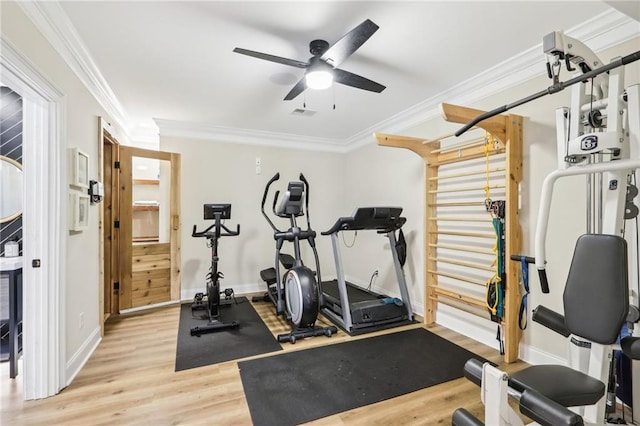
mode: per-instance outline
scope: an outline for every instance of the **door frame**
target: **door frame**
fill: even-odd
[[[67,166],[65,152],[65,99],[63,93],[52,84],[7,38],[0,34],[0,79],[23,97],[23,176],[24,180],[23,207],[23,282],[28,283],[23,290],[23,398],[27,400],[43,398],[57,394],[67,383],[65,359],[65,287],[66,244],[62,234],[66,231],[67,204],[64,200],[66,180],[64,172]],[[31,267],[32,261],[40,259],[40,267]]]
[[[119,280],[118,232],[114,225],[114,221],[119,219],[119,202],[118,173],[113,162],[118,161],[119,142],[114,135],[114,130],[109,122],[99,116],[98,159],[98,180],[104,184],[105,194],[109,192],[110,200],[104,199],[99,210],[99,283],[99,312],[100,318],[101,336],[104,336],[104,324],[110,315],[119,313],[118,307],[114,302],[114,288],[109,288],[104,284],[108,281],[113,282]],[[111,201],[111,216],[113,220],[109,223],[105,223],[105,210],[107,206],[107,201]],[[111,147],[112,160],[109,164],[105,164],[105,147],[108,143]],[[105,239],[104,232],[106,227],[110,227],[112,239],[110,245]],[[104,262],[108,249],[111,261],[111,268],[106,270]],[[110,182],[105,182],[105,171],[108,166],[111,170],[110,174],[112,178]],[[105,300],[110,292],[109,312],[105,312]]]

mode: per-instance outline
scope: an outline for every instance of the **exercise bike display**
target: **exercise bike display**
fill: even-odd
[[[275,216],[289,219],[290,227],[285,231],[278,229],[266,213],[264,208],[271,185],[281,177],[277,172],[268,182],[265,188],[261,205],[261,212],[273,230],[276,247],[274,270],[275,277],[265,277],[262,272],[263,279],[270,278],[267,282],[267,295],[276,307],[276,313],[285,317],[292,327],[292,332],[276,336],[279,342],[286,342],[295,343],[297,339],[324,335],[328,337],[337,332],[337,328],[333,326],[327,327],[320,327],[315,325],[322,301],[321,278],[319,260],[315,244],[316,232],[311,229],[308,204],[309,194],[309,183],[301,173],[299,182],[290,182],[279,204],[278,199],[280,191],[276,191],[273,202],[272,211]],[[291,242],[294,250],[294,263],[282,277],[280,271],[281,249],[285,241]],[[316,273],[302,263],[300,244],[300,240],[306,240],[309,244],[313,251],[316,267]],[[296,217],[306,216],[307,226],[306,230],[301,229],[297,224]]]
[[[240,225],[237,225],[237,230],[233,231],[227,228],[221,221],[231,218],[231,204],[204,204],[204,219],[216,221],[202,232],[196,231],[196,225],[193,226],[192,237],[205,237],[208,241],[208,245],[211,249],[211,266],[207,276],[206,293],[196,293],[192,306],[192,312],[206,309],[207,313],[202,319],[208,319],[208,325],[193,327],[190,331],[191,336],[198,336],[202,334],[239,327],[239,321],[223,322],[219,320],[219,308],[221,304],[220,294],[224,294],[226,303],[235,300],[233,289],[229,288],[220,291],[220,280],[225,277],[218,269],[218,243],[220,238],[226,236],[237,236],[240,232]]]

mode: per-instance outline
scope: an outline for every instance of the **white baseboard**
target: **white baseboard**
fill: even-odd
[[[499,349],[498,343],[496,339],[497,327],[496,323],[448,306],[443,304],[439,304],[436,315],[436,323],[449,329],[493,348]]]
[[[87,362],[102,340],[100,327],[98,325],[77,351],[66,364],[66,369],[65,373],[66,381],[65,387],[69,385]]]
[[[436,323],[493,348],[498,349],[498,344],[496,339],[497,325],[491,321],[482,319],[476,316],[447,306],[439,303],[437,312]],[[518,358],[531,365],[548,364],[567,365],[567,360],[539,349],[532,346],[521,343],[519,346],[519,354]]]
[[[175,301],[166,301],[168,302],[163,302],[155,304],[146,305],[138,307],[120,310],[120,314],[126,314],[133,313],[141,311],[144,311],[149,309],[172,305],[178,303]]]
[[[532,365],[549,364],[563,365],[566,366],[568,365],[567,359],[564,359],[557,356],[541,350],[537,348],[521,343],[519,347],[520,359]]]

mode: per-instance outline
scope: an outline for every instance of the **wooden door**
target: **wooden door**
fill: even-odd
[[[119,231],[114,225],[118,220],[119,211],[118,192],[119,174],[114,167],[118,160],[118,151],[119,144],[107,130],[103,130],[102,147],[103,165],[102,179],[104,190],[104,196],[102,202],[102,236],[103,256],[102,260],[103,282],[103,322],[112,314],[117,314],[119,311],[117,286],[119,281]]]
[[[180,158],[179,154],[121,146],[119,154],[120,162],[120,218],[119,222],[120,244],[120,269],[119,306],[120,310],[159,304],[180,299],[180,213],[179,186]]]

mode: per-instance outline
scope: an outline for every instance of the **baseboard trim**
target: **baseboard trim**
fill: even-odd
[[[552,364],[568,366],[568,361],[555,355],[541,350],[535,347],[521,343],[519,347],[520,355],[520,359],[532,365],[548,364]]]
[[[65,387],[69,385],[75,378],[82,368],[87,362],[91,356],[95,351],[102,340],[100,327],[96,327],[90,335],[66,364],[65,375],[66,379],[65,383]]]

